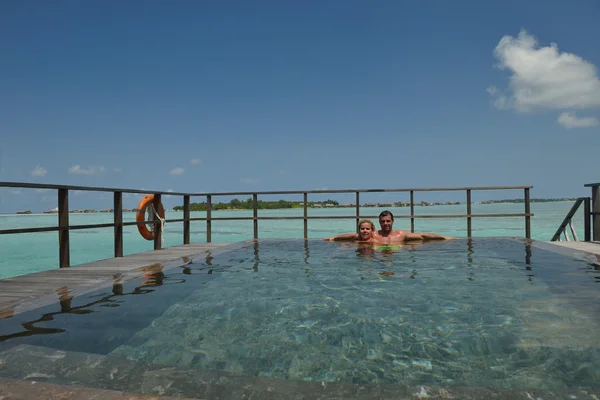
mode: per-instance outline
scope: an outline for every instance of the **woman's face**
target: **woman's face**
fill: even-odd
[[[361,240],[366,240],[371,239],[373,231],[372,227],[370,223],[364,222],[359,227],[359,234],[361,238]]]

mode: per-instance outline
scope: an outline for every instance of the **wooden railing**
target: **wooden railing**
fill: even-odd
[[[568,234],[567,226],[571,232],[574,241],[579,241],[575,230],[572,224],[572,219],[582,204],[584,204],[584,241],[590,241],[590,197],[582,197],[577,199],[563,221],[558,228],[550,241],[561,241],[561,235],[564,235],[565,241],[570,241],[570,238]]]
[[[377,219],[378,215],[365,215],[360,213],[360,193],[410,192],[410,215],[395,218],[411,218],[411,232],[414,232],[415,218],[466,218],[467,228],[467,237],[472,237],[472,218],[507,217],[525,217],[525,238],[531,239],[531,225],[530,220],[533,215],[530,210],[530,190],[533,186],[499,186],[448,188],[365,189],[294,191],[236,192],[204,193],[187,193],[94,187],[42,184],[19,182],[0,182],[0,187],[43,189],[58,190],[58,226],[0,230],[0,235],[55,231],[59,231],[59,267],[70,267],[70,247],[69,234],[71,230],[114,227],[114,257],[123,257],[123,227],[141,224],[154,224],[154,250],[161,249],[162,235],[160,219],[140,222],[123,222],[123,193],[143,194],[154,194],[154,206],[157,210],[163,195],[183,197],[183,218],[167,220],[164,222],[183,222],[183,244],[190,244],[190,222],[195,221],[206,221],[206,242],[212,242],[212,221],[253,220],[253,239],[259,239],[259,220],[287,220],[302,219],[304,223],[304,239],[308,238],[308,220],[313,219],[355,219],[357,224],[361,218]],[[111,223],[84,225],[69,225],[69,194],[71,190],[83,191],[112,192],[114,204],[113,213],[115,222]],[[472,191],[509,190],[512,189],[522,189],[524,194],[524,213],[486,214],[472,214],[472,204],[471,197]],[[414,193],[428,191],[464,191],[466,195],[466,213],[454,215],[414,215]],[[321,194],[343,194],[346,193],[355,193],[355,216],[308,216],[308,195]],[[293,195],[303,194],[303,216],[258,216],[258,195]],[[240,196],[243,195],[252,195],[253,217],[212,217],[212,200],[214,196]],[[190,201],[191,197],[206,197],[206,217],[190,218]]]
[[[592,195],[591,202],[592,203],[590,215],[592,220],[593,234],[593,241],[600,241],[600,183],[593,183],[589,184],[585,184],[584,187],[590,187],[592,191]]]

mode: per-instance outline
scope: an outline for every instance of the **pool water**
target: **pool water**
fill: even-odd
[[[599,387],[600,381],[600,265],[593,260],[558,254],[535,244],[513,239],[485,238],[380,248],[350,243],[294,240],[262,240],[233,251],[203,259],[194,259],[194,263],[72,299],[68,306],[56,304],[0,321],[0,352],[25,344],[55,349],[106,355],[114,359],[199,370],[224,371],[250,376],[299,381],[485,387],[532,389]]]

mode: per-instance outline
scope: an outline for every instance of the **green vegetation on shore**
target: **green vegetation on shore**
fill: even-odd
[[[282,200],[274,201],[267,201],[257,200],[257,209],[285,209],[302,208],[304,207],[303,202]],[[210,206],[212,210],[253,210],[253,203],[252,198],[248,198],[245,202],[238,199],[234,199],[227,203],[215,203]],[[324,201],[308,202],[308,207],[324,207],[329,204],[332,205],[328,207],[336,207],[340,204],[332,199]],[[190,203],[190,211],[207,211],[207,205],[205,201],[200,203]],[[179,211],[183,210],[183,206],[174,206],[172,210]]]

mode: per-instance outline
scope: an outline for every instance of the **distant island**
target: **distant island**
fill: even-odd
[[[576,198],[531,198],[530,201],[531,203],[542,202],[540,203],[547,202],[558,202],[571,201],[575,201],[578,199]],[[489,200],[478,202],[478,204],[486,204],[509,203],[524,203],[524,199],[520,198],[519,199],[515,199],[493,200]]]
[[[258,200],[257,209],[300,209],[304,207],[303,202],[281,200],[275,201],[266,201]],[[253,210],[253,204],[252,197],[244,201],[238,199],[234,199],[226,203],[218,203],[212,204],[211,210]],[[308,202],[307,206],[310,208],[353,208],[357,206],[353,203],[347,203],[341,204],[337,201],[333,200]],[[389,202],[367,203],[362,204],[361,207],[409,207],[411,203],[399,201],[400,202]],[[473,202],[473,204],[492,204],[515,203],[524,203],[524,199],[519,198],[517,199],[487,200],[483,201]],[[532,198],[529,202],[536,203],[575,201],[578,198]],[[422,201],[414,204],[416,206],[421,206],[425,207],[430,206],[455,205],[465,204],[462,202],[434,202]],[[112,213],[114,209],[102,209],[98,211],[94,209],[81,209],[77,210],[70,210],[69,213],[77,214],[98,213]],[[190,203],[190,211],[207,211],[207,206],[206,202]],[[44,214],[53,214],[58,213],[58,208],[43,211]],[[15,214],[32,214],[32,210],[18,210]],[[122,212],[137,212],[137,208],[124,208]],[[183,206],[174,206],[173,211],[183,211]]]
[[[281,200],[275,201],[267,201],[257,200],[257,209],[297,209],[305,207],[303,202]],[[253,210],[253,204],[252,198],[248,198],[245,202],[238,199],[234,199],[227,203],[216,203],[211,205],[211,210]],[[348,203],[340,204],[338,201],[332,200],[307,202],[307,207],[312,208],[352,208],[357,206],[352,203]],[[360,207],[407,207],[411,204],[407,202],[382,202],[378,203],[365,203]],[[207,211],[207,202],[200,203],[194,203],[190,204],[190,211]],[[449,202],[443,203],[439,202],[433,203],[423,201],[415,204],[417,206],[446,205],[450,205],[461,204],[458,202]],[[182,211],[184,206],[174,206],[173,210],[178,211]]]

